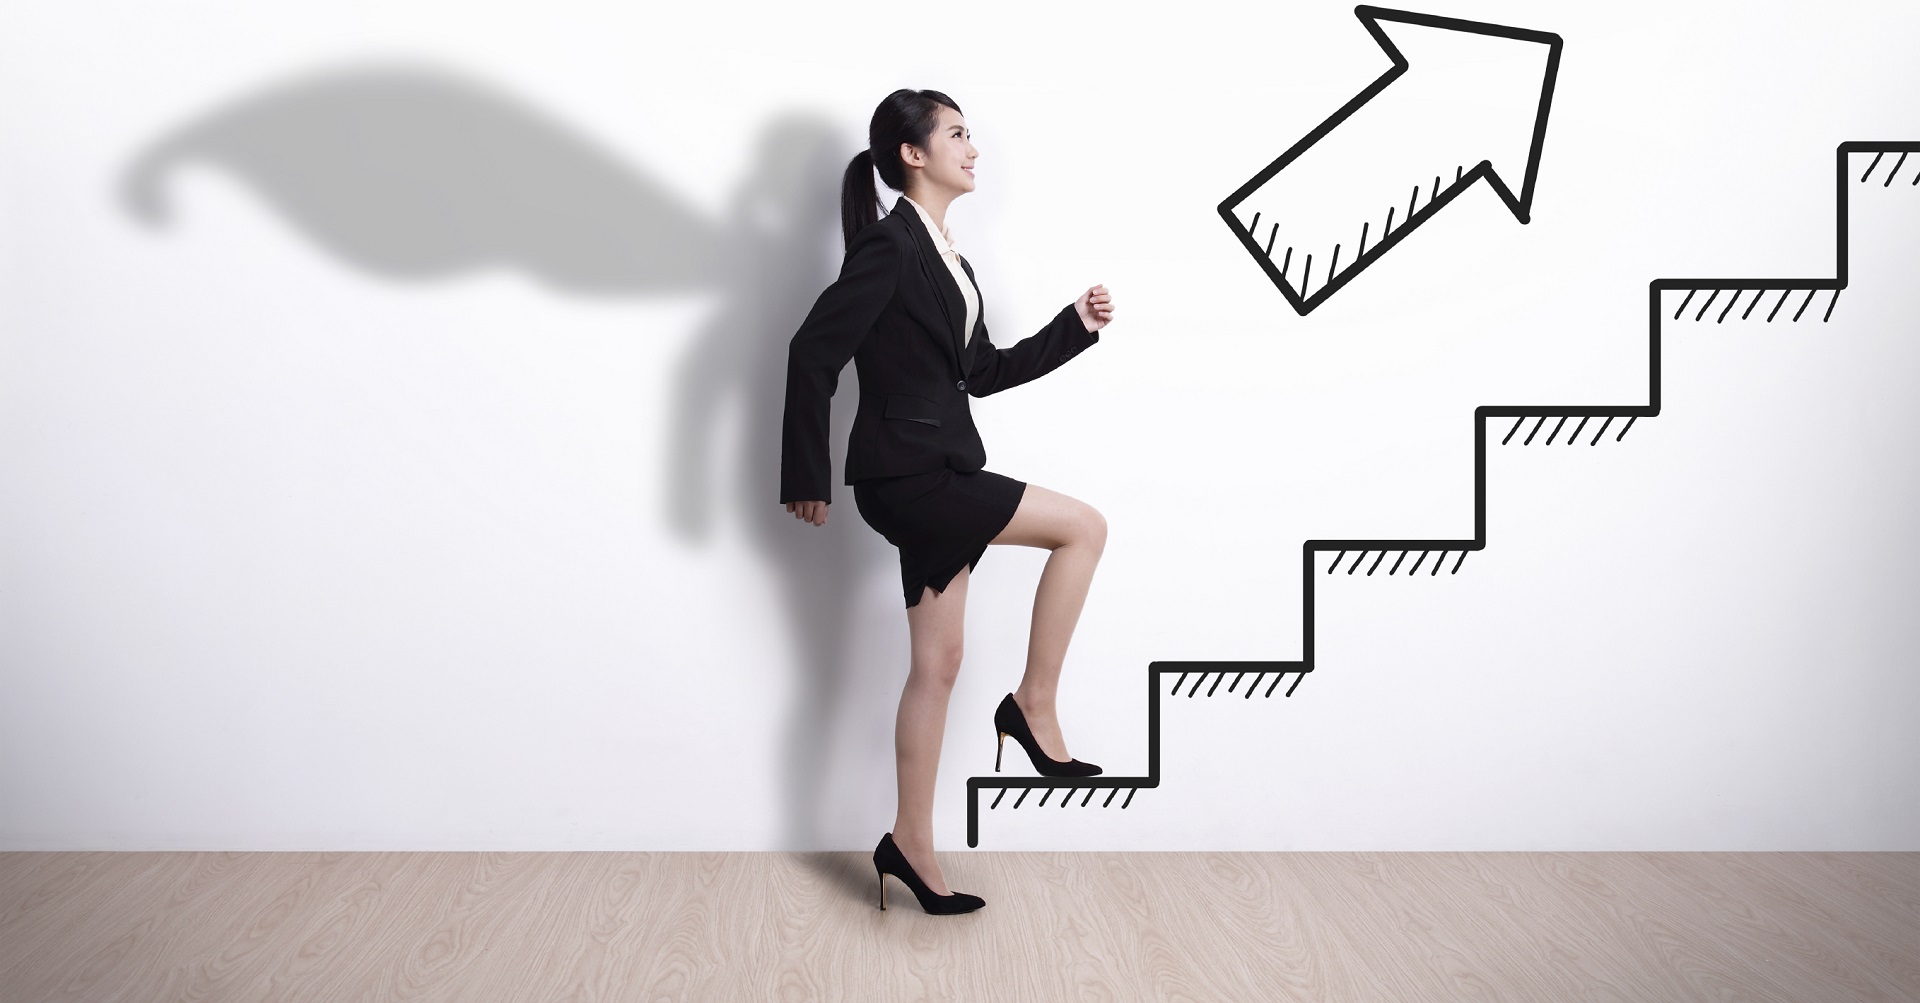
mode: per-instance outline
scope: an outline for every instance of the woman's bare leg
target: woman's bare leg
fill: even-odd
[[[990,543],[1040,547],[1051,550],[1036,589],[1026,669],[1019,687],[1012,693],[1043,751],[1056,760],[1070,759],[1057,717],[1055,698],[1065,655],[1106,541],[1107,526],[1103,515],[1092,506],[1066,495],[1029,483],[1012,520]]]
[[[949,702],[963,654],[964,614],[969,572],[964,566],[942,593],[926,587],[919,602],[906,610],[910,629],[910,674],[903,690],[896,723],[896,753],[898,780],[898,806],[892,837],[916,872],[935,894],[950,894],[934,856],[932,825],[933,796]]]

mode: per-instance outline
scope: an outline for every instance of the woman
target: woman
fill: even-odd
[[[884,910],[884,874],[899,876],[929,913],[961,913],[985,904],[978,896],[949,892],[933,854],[932,798],[948,703],[961,657],[967,577],[990,543],[1051,550],[1037,588],[1025,676],[994,714],[999,743],[1013,735],[1043,776],[1091,776],[1102,768],[1069,758],[1055,711],[1055,693],[1065,653],[1105,542],[1105,520],[1097,510],[1073,498],[983,469],[986,456],[967,402],[1041,377],[1097,341],[1114,310],[1104,285],[1092,286],[1037,333],[1004,350],[992,346],[970,264],[955,250],[943,218],[954,198],[973,190],[976,153],[958,105],[940,91],[900,89],[883,99],[869,122],[869,147],[853,157],[842,180],[842,225],[847,250],[839,276],[820,296],[791,341],[783,422],[781,501],[800,521],[822,527],[830,504],[829,403],[847,360],[854,361],[861,390],[844,472],[862,518],[898,548],[911,641],[911,666],[895,724],[899,798],[896,823],[873,852]],[[878,218],[873,172],[903,194],[886,217]]]

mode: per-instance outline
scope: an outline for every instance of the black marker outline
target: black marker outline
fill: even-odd
[[[1349,551],[1404,551],[1442,552],[1461,551],[1451,573],[1457,573],[1467,553],[1486,548],[1486,459],[1488,419],[1516,418],[1514,429],[1527,417],[1537,417],[1536,429],[1547,418],[1604,416],[1606,420],[1588,444],[1596,446],[1617,416],[1629,419],[1613,440],[1619,443],[1638,418],[1659,416],[1661,409],[1661,335],[1664,322],[1660,299],[1662,292],[1735,289],[1833,291],[1828,311],[1848,282],[1848,155],[1857,152],[1920,152],[1920,142],[1849,141],[1836,148],[1836,262],[1834,278],[1770,279],[1763,278],[1655,279],[1648,286],[1649,350],[1649,402],[1644,405],[1580,406],[1531,405],[1475,407],[1474,412],[1474,538],[1445,540],[1311,539],[1302,543],[1302,658],[1298,660],[1215,661],[1151,660],[1147,672],[1148,696],[1147,774],[1143,776],[1107,776],[1070,778],[978,776],[968,778],[967,844],[978,846],[979,800],[982,790],[1032,789],[1070,786],[1129,790],[1128,804],[1136,790],[1161,785],[1160,760],[1161,675],[1176,674],[1174,694],[1189,674],[1200,674],[1187,696],[1193,696],[1211,673],[1257,673],[1242,699],[1251,698],[1260,677],[1273,672],[1276,677],[1264,693],[1268,698],[1288,673],[1297,676],[1284,694],[1287,698],[1315,666],[1315,554],[1336,553],[1330,572]],[[1396,560],[1388,576],[1400,566]]]

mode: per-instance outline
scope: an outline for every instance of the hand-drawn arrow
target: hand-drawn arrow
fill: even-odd
[[[1220,215],[1300,315],[1310,312],[1481,177],[1524,225],[1528,221],[1563,39],[1557,34],[1362,5],[1354,12],[1394,65],[1220,204]],[[1524,178],[1518,197],[1495,169],[1491,155],[1524,135],[1529,138]],[[1473,58],[1451,63],[1435,55],[1441,49],[1470,53]],[[1543,76],[1535,83],[1542,54],[1531,45],[1516,46],[1505,40],[1545,45]],[[1380,157],[1380,150],[1405,151],[1423,162],[1409,165],[1403,156]],[[1381,23],[1415,26],[1395,29],[1398,46]],[[1411,68],[1411,75],[1400,87],[1390,86]]]

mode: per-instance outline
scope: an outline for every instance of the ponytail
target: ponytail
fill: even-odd
[[[863,149],[852,158],[844,172],[841,196],[841,223],[845,245],[850,246],[854,236],[864,227],[877,221],[879,204],[877,191],[873,177],[873,159],[870,150]]]
[[[848,164],[843,177],[841,197],[841,216],[843,239],[848,247],[860,229],[878,220],[879,199],[873,176],[877,170],[881,181],[896,190],[905,192],[906,169],[899,157],[899,147],[903,144],[924,148],[938,120],[940,105],[960,112],[958,105],[948,96],[936,90],[915,90],[902,88],[893,92],[880,102],[870,121],[868,148],[856,154]]]

